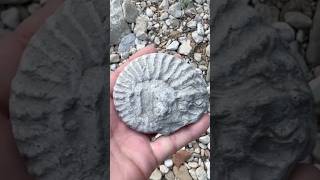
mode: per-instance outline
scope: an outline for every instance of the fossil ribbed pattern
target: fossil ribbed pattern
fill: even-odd
[[[32,38],[24,52],[20,66],[12,84],[12,90],[10,102],[10,111],[14,135],[20,153],[25,157],[29,173],[41,180],[76,180],[102,180],[106,174],[106,126],[105,103],[107,99],[106,91],[107,75],[105,67],[106,30],[104,25],[107,13],[106,9],[108,1],[104,0],[65,0],[63,5],[54,13]]]
[[[168,54],[160,53],[154,53],[142,56],[131,62],[119,76],[114,87],[113,96],[116,109],[123,122],[133,129],[145,133],[154,133],[169,134],[188,124],[193,123],[200,119],[203,114],[208,109],[209,97],[206,89],[207,85],[200,72],[196,70],[193,66],[180,59]]]

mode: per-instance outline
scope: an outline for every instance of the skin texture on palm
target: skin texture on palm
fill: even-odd
[[[156,48],[152,45],[151,45],[139,51],[128,59],[126,63],[122,65],[113,72],[111,72],[110,79],[110,147],[110,167],[111,179],[147,179],[155,168],[167,158],[174,153],[193,140],[201,136],[209,127],[209,115],[206,114],[196,123],[185,127],[173,134],[168,136],[163,136],[152,142],[150,139],[150,135],[139,133],[129,128],[122,122],[115,109],[112,96],[113,92],[112,92],[117,78],[127,65],[136,58],[145,54],[153,53],[157,52]]]

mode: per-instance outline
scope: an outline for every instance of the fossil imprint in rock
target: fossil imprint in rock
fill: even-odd
[[[123,122],[133,129],[145,133],[154,133],[169,134],[179,129],[184,126],[195,122],[200,119],[203,114],[207,111],[209,103],[209,97],[206,83],[201,74],[191,65],[171,55],[162,53],[154,53],[139,57],[129,64],[119,76],[115,85],[113,94],[115,106]]]

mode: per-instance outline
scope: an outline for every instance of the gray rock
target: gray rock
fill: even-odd
[[[148,37],[147,32],[146,34],[148,23],[148,18],[143,16],[140,16],[136,18],[136,24],[134,30],[134,32],[137,38],[141,40],[146,40]]]
[[[27,3],[33,1],[31,0],[1,0],[0,3],[0,5],[5,4],[10,4],[8,5],[14,4],[19,5],[17,4],[22,4]]]
[[[203,42],[204,39],[203,36],[199,35],[197,31],[195,31],[192,33],[192,37],[194,41],[198,44],[202,42]]]
[[[5,25],[12,29],[15,29],[18,25],[20,20],[19,17],[19,10],[17,8],[13,7],[11,8],[10,8],[1,12],[1,20],[3,23]]]
[[[161,172],[161,173],[165,174],[169,172],[168,166],[167,168],[165,165],[161,165],[160,164],[159,169]]]
[[[159,6],[159,9],[168,10],[169,6],[169,4],[168,0],[163,0]]]
[[[108,98],[106,91],[107,86],[106,57],[106,28],[105,23],[107,1],[95,0],[90,1],[82,0],[68,0],[52,15],[31,39],[23,54],[19,68],[13,80],[10,101],[10,114],[13,132],[19,152],[25,158],[28,172],[36,179],[42,180],[63,179],[89,179],[102,180],[107,177],[106,163],[107,155],[107,149],[105,145],[107,141],[105,134],[108,130],[106,124],[107,115],[105,109]]]
[[[197,34],[201,36],[204,36],[205,34],[204,28],[202,23],[199,22],[197,25]]]
[[[121,54],[129,52],[131,48],[133,48],[135,46],[135,42],[136,38],[134,34],[132,33],[131,33],[127,35],[122,38],[120,44],[119,42],[118,52]]]
[[[186,125],[197,122],[208,109],[208,94],[206,89],[207,85],[201,74],[197,73],[193,66],[171,55],[160,53],[153,53],[141,57],[129,64],[124,72],[120,74],[116,82],[113,94],[115,107],[123,122],[131,128],[144,133],[158,133],[167,135],[177,130]]]
[[[193,20],[192,20],[187,23],[187,27],[191,28],[192,29],[197,27],[197,22]]]
[[[149,17],[153,17],[153,13],[154,14],[152,10],[150,8],[146,8],[146,15]]]
[[[214,150],[211,163],[213,167],[211,179],[220,179],[237,180],[241,179],[250,180],[278,180],[287,178],[290,168],[310,154],[314,143],[315,131],[315,124],[312,94],[302,71],[298,63],[289,51],[286,43],[281,41],[277,31],[259,18],[255,11],[244,1],[232,0],[228,1],[222,0],[215,0],[215,9],[210,18],[215,20],[215,28],[213,29],[214,41],[212,49],[213,69],[211,79],[214,83],[211,93],[211,109],[215,114],[215,125],[212,130],[214,140],[212,146]],[[238,27],[233,30],[229,27]]]
[[[32,3],[34,4],[30,4],[27,9],[29,10],[27,11],[31,14],[32,14],[37,10],[41,8],[41,5],[36,3]]]
[[[207,180],[207,176],[206,172],[202,166],[201,166],[197,168],[196,171],[196,175],[198,179],[199,180]]]
[[[124,36],[130,33],[131,32],[130,28],[125,19],[124,16],[122,8],[122,0],[111,0],[110,5],[110,43],[111,45],[118,44],[123,36]]]
[[[119,63],[120,62],[120,58],[118,54],[111,54],[110,57],[110,63]]]
[[[194,53],[194,57],[195,61],[200,62],[202,59],[202,54],[200,53]]]
[[[178,3],[175,3],[169,7],[168,12],[169,14],[176,18],[178,18],[182,17],[183,13],[183,12],[180,2],[176,2]]]
[[[204,144],[208,144],[210,141],[210,136],[208,135],[206,135],[201,137],[200,136],[199,141]]]
[[[286,22],[292,26],[298,29],[305,29],[310,28],[312,24],[312,20],[307,16],[303,14],[300,12],[287,12],[284,17]]]
[[[168,50],[172,50],[173,51],[177,50],[180,44],[178,41],[173,41],[173,42],[169,44],[166,48]]]
[[[295,40],[295,32],[293,28],[288,24],[284,22],[275,22],[277,23],[273,23],[272,26],[277,29],[278,33],[279,33],[280,37],[289,42],[293,42],[291,41]]]
[[[160,20],[164,20],[168,18],[169,16],[167,12],[163,12],[160,17]]]
[[[164,161],[164,165],[169,168],[171,168],[173,165],[173,161],[170,159],[168,159]]]
[[[130,23],[134,23],[137,17],[139,12],[137,8],[134,3],[131,2],[131,0],[125,0],[122,5],[124,17],[127,22]]]
[[[178,50],[179,53],[185,55],[189,55],[192,49],[192,47],[190,43],[191,43],[190,40],[185,40],[187,41],[183,41],[180,46]]]
[[[314,100],[316,104],[320,104],[320,77],[316,77],[316,78],[310,81],[309,84],[310,87],[313,95]]]
[[[309,42],[306,53],[307,61],[312,67],[314,67],[318,65],[320,65],[320,50],[319,52],[320,46],[320,7],[320,3],[318,3],[315,15],[314,14],[314,18],[312,28],[310,32]]]
[[[303,30],[298,30],[297,34],[296,35],[296,40],[301,43],[303,42],[305,38],[305,34]]]

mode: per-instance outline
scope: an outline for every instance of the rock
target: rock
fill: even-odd
[[[159,9],[168,10],[169,6],[169,4],[168,0],[163,0],[159,6]]]
[[[210,141],[210,136],[208,135],[206,135],[201,137],[200,136],[199,141],[204,144],[208,144]]]
[[[18,26],[19,22],[19,12],[17,8],[13,7],[10,8],[1,12],[1,20],[3,23],[5,25],[12,29],[14,29]]]
[[[117,68],[116,64],[111,64],[110,66],[110,70],[113,71]]]
[[[159,37],[155,37],[154,42],[156,45],[159,45],[161,42]]]
[[[0,5],[7,4],[11,4],[9,5],[13,4],[18,5],[18,4],[22,4],[27,3],[32,1],[30,0],[1,0],[0,3]]]
[[[203,65],[199,65],[199,69],[203,71],[206,71],[207,70],[207,66]]]
[[[173,167],[173,171],[177,179],[184,180],[192,180],[192,178],[189,173],[187,168],[184,165],[179,168],[175,166]]]
[[[136,24],[134,29],[134,33],[135,33],[137,38],[141,40],[146,40],[148,37],[147,32],[146,34],[148,22],[148,18],[147,18],[143,16],[140,16],[136,18]]]
[[[178,3],[175,3],[169,7],[168,13],[173,16],[173,17],[178,18],[182,17],[183,13],[183,12],[180,2],[176,2]]]
[[[312,20],[307,16],[299,12],[287,12],[284,17],[286,22],[292,26],[298,29],[305,29],[310,28],[312,24]]]
[[[110,57],[110,63],[119,63],[120,62],[120,58],[118,54],[111,54]]]
[[[177,50],[180,44],[178,41],[173,41],[173,42],[169,44],[166,48],[168,50],[172,50],[173,51]]]
[[[123,36],[124,36],[130,33],[131,32],[130,28],[125,19],[124,16],[121,4],[122,2],[122,0],[111,0],[110,5],[110,43],[111,45],[118,44]]]
[[[314,16],[313,24],[312,28],[310,32],[309,42],[306,53],[307,61],[312,67],[314,67],[318,65],[320,65],[320,50],[319,52],[320,46],[320,7],[320,3],[318,3],[315,15]]]
[[[135,41],[136,49],[139,50],[145,47],[147,43],[147,41],[143,41],[136,38]]]
[[[30,4],[28,7],[28,11],[31,15],[32,14],[37,10],[41,8],[41,5],[36,3],[32,3],[34,4]]]
[[[199,22],[197,25],[197,34],[201,36],[204,36],[205,34],[204,28],[202,23]]]
[[[165,179],[168,180],[175,180],[175,177],[173,172],[171,171],[170,171],[166,174],[165,175]]]
[[[189,173],[193,180],[197,180],[196,171],[196,169],[189,169]]]
[[[151,18],[152,18],[154,13],[153,12],[150,8],[146,8],[146,15]]]
[[[279,37],[275,29],[259,19],[259,14],[255,13],[246,1],[235,1],[215,0],[215,11],[220,13],[212,13],[210,18],[224,25],[222,26],[215,26],[213,30],[214,37],[214,46],[211,59],[213,59],[214,69],[211,74],[211,79],[214,83],[214,90],[210,96],[211,104],[210,108],[215,115],[215,127],[212,133],[214,138],[212,162],[213,169],[211,179],[224,179],[227,175],[229,180],[237,180],[241,179],[252,180],[261,179],[265,180],[286,179],[290,168],[301,160],[310,155],[314,143],[315,131],[315,122],[312,95],[303,73],[296,59],[288,50],[288,44],[279,40]],[[238,33],[241,28],[241,37]],[[238,27],[231,30],[230,27]]]
[[[134,34],[132,33],[131,33],[127,35],[122,38],[120,43],[119,44],[118,51],[120,54],[124,53],[128,53],[132,47],[133,48],[135,45],[135,40],[136,38]]]
[[[210,57],[210,46],[209,44],[206,48],[206,56],[209,57]]]
[[[179,53],[185,55],[189,55],[192,49],[192,47],[190,43],[191,43],[190,40],[185,40],[187,41],[183,41],[180,46],[178,50]]]
[[[162,176],[161,172],[157,169],[155,169],[152,173],[149,178],[151,180],[161,180]]]
[[[167,167],[164,165],[160,165],[159,167],[160,171],[164,174],[168,173],[169,171],[168,167]]]
[[[194,168],[194,169],[198,167],[199,166],[197,162],[189,162],[188,165],[189,166],[192,168]]]
[[[124,17],[127,22],[130,23],[134,23],[137,17],[139,12],[137,8],[134,3],[131,2],[131,0],[125,0],[122,5]]]
[[[194,123],[200,119],[203,113],[207,111],[209,100],[209,96],[206,90],[207,85],[201,74],[197,73],[194,67],[186,62],[172,55],[161,53],[152,53],[141,57],[129,64],[124,71],[118,78],[115,85],[113,93],[115,108],[124,123],[134,130],[144,133],[159,133],[165,135],[172,133],[186,125]],[[183,89],[179,87],[188,81],[189,88]],[[165,69],[168,64],[172,65],[169,72]],[[185,68],[182,74],[180,71],[181,67]],[[125,95],[131,98],[120,98]],[[174,98],[178,93],[180,98]],[[172,83],[164,83],[168,80]],[[151,106],[143,106],[151,103]],[[189,79],[183,77],[193,77]],[[128,116],[127,112],[132,112]],[[146,62],[149,65],[145,66]],[[141,69],[142,66],[146,68]],[[157,69],[160,71],[153,71]]]
[[[293,28],[288,24],[284,22],[276,22],[271,25],[275,28],[276,28],[281,38],[289,42],[292,42],[295,38],[295,32]]]
[[[192,153],[189,152],[184,150],[182,150],[178,151],[178,152],[174,154],[172,159],[175,166],[180,167],[181,165],[182,164],[191,157]]]
[[[196,175],[198,179],[199,180],[207,180],[207,176],[206,172],[203,167],[201,167],[201,166],[197,168],[196,171]]]
[[[203,37],[199,35],[197,31],[195,31],[192,33],[192,37],[194,41],[198,44],[202,42],[203,42],[204,38]]]
[[[192,29],[197,27],[197,22],[194,20],[192,20],[187,23],[187,27],[188,27]]]
[[[163,12],[160,17],[160,20],[164,20],[168,18],[169,16],[170,15],[166,12]]]
[[[209,82],[210,82],[210,64],[209,64],[206,76],[206,81]],[[208,92],[210,93],[210,88],[209,86]]]
[[[164,165],[169,168],[171,168],[173,165],[173,161],[170,159],[168,159],[164,161]]]
[[[200,62],[202,60],[201,56],[202,58],[202,54],[200,53],[194,53],[194,59],[198,62]]]

